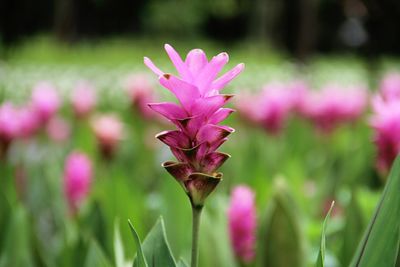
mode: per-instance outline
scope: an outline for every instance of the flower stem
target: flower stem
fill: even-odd
[[[201,206],[196,206],[192,205],[192,250],[191,263],[191,267],[197,267],[198,265],[198,260],[199,248],[198,244],[199,238],[200,222],[201,212],[203,207]]]

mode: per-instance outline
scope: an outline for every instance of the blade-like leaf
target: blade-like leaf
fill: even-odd
[[[145,258],[144,255],[140,239],[130,220],[128,220],[128,223],[132,233],[136,245],[137,251],[136,257],[133,264],[133,267],[146,267],[148,266]]]
[[[170,248],[166,236],[164,223],[162,217],[160,217],[155,225],[146,237],[142,245],[144,255],[147,262],[149,266],[156,267],[176,267],[176,264]]]
[[[105,256],[103,252],[99,246],[96,241],[92,240],[85,260],[85,267],[94,267],[92,266],[101,267],[110,267],[112,266]]]
[[[260,236],[260,243],[261,245],[258,252],[263,261],[262,266],[277,267],[282,267],[293,266],[300,267],[305,266],[304,251],[304,243],[303,234],[300,227],[300,222],[297,214],[296,203],[291,197],[284,181],[281,179],[276,181],[276,187],[274,196],[269,205],[269,213],[264,223],[263,224],[265,228]]]
[[[177,267],[188,267],[189,265],[182,259],[180,259],[177,264]]]
[[[378,266],[383,267],[391,267],[395,265],[399,248],[400,206],[400,157],[397,157],[393,165],[385,186],[382,196],[378,205],[360,244],[354,256],[350,266],[353,267],[374,267]]]
[[[114,250],[116,267],[122,267],[131,266],[125,259],[125,253],[123,245],[121,238],[121,235],[119,225],[119,220],[116,220],[114,226]]]
[[[321,236],[320,247],[317,260],[316,267],[324,267],[325,252],[326,242],[326,233],[327,223],[329,219],[331,213],[334,206],[334,201],[332,201],[330,208],[325,218],[323,223]]]

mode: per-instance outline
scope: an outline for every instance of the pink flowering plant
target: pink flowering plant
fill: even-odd
[[[225,142],[234,129],[228,126],[220,125],[234,110],[222,107],[233,97],[228,94],[219,94],[221,90],[244,69],[244,64],[240,64],[218,78],[217,76],[229,59],[228,53],[220,53],[209,61],[204,52],[200,49],[191,50],[184,61],[170,45],[166,44],[165,49],[180,76],[176,76],[162,71],[146,56],[144,62],[158,77],[160,84],[173,93],[178,100],[178,104],[170,102],[149,103],[150,108],[165,117],[175,125],[178,129],[160,132],[156,137],[170,148],[177,161],[166,161],[161,165],[178,181],[190,199],[193,211],[192,266],[197,266],[199,221],[202,208],[207,197],[216,187],[222,179],[222,173],[217,170],[230,156],[217,150]]]

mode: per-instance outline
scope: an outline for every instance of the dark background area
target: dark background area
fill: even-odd
[[[350,51],[369,56],[385,54],[400,55],[400,1],[392,0],[257,0],[250,1],[244,0],[195,0],[191,1],[179,0],[44,0],[37,1],[27,0],[2,0],[0,6],[0,33],[1,43],[7,47],[31,36],[44,33],[51,33],[63,42],[71,43],[83,40],[94,40],[111,36],[170,36],[181,39],[200,37],[230,43],[245,40],[261,43],[271,44],[291,53],[295,57],[303,59],[316,52],[326,53]]]

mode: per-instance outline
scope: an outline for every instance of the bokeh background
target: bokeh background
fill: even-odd
[[[175,72],[162,48],[165,43],[173,45],[182,57],[193,48],[202,48],[209,57],[226,50],[230,56],[229,68],[241,62],[246,64],[246,70],[224,90],[237,96],[230,106],[238,110],[227,121],[237,130],[221,150],[233,155],[222,168],[224,181],[208,201],[203,220],[201,239],[200,266],[239,266],[229,239],[227,211],[231,189],[239,184],[246,184],[255,192],[258,222],[256,256],[251,266],[312,266],[318,253],[322,222],[332,200],[337,201],[327,234],[327,266],[347,266],[373,211],[385,182],[385,171],[376,167],[378,151],[374,142],[375,131],[369,122],[374,111],[370,104],[370,97],[383,88],[386,76],[400,71],[400,2],[393,0],[256,0],[252,1],[238,0],[150,0],[146,1],[110,0],[2,0],[0,4],[0,104],[10,103],[17,107],[30,106],[32,91],[44,82],[56,91],[59,98],[59,107],[51,119],[27,137],[14,136],[1,158],[0,243],[0,266],[129,266],[136,250],[126,221],[130,218],[143,240],[160,214],[164,217],[169,242],[176,258],[189,259],[191,234],[191,212],[187,197],[175,181],[160,167],[160,163],[171,158],[169,150],[153,137],[156,133],[174,126],[149,114],[142,102],[172,98],[157,82],[157,78],[143,65],[143,56],[149,56],[162,70]],[[242,99],[259,94],[266,84],[288,87],[298,81],[303,81],[308,92],[319,92],[332,83],[341,92],[351,87],[362,88],[366,95],[360,112],[351,120],[341,119],[327,130],[311,115],[291,108],[278,131],[271,130],[270,125],[240,105]],[[66,158],[74,151],[85,153],[92,163],[93,173],[90,189],[76,212],[71,212],[64,184]],[[73,92],[82,81],[96,93],[96,104],[84,118],[77,116],[73,106]],[[109,156],[101,146],[101,128],[113,128],[113,123],[95,127],[97,117],[111,113],[118,121],[115,151]],[[264,112],[263,103],[252,100],[258,114]],[[393,86],[400,89],[400,82],[394,78]],[[291,101],[293,94],[279,103]],[[337,102],[354,101],[345,97]],[[335,111],[327,110],[328,118]]]

